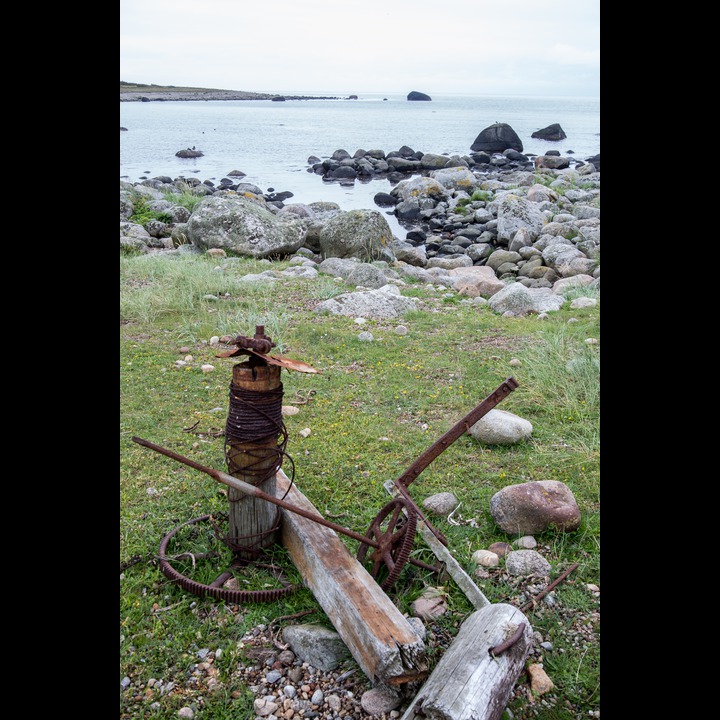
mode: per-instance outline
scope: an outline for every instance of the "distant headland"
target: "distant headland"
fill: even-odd
[[[222,100],[282,100],[345,99],[333,96],[297,96],[207,88],[169,86],[135,83],[120,81],[120,101],[137,101],[141,102],[160,101],[199,101]],[[355,94],[346,99],[358,99]]]

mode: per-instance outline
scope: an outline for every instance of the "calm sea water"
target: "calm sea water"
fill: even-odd
[[[436,96],[429,102],[408,102],[405,95],[380,94],[360,96],[359,100],[233,101],[120,102],[120,126],[128,129],[120,133],[120,178],[133,182],[159,175],[192,177],[217,183],[235,169],[247,174],[240,180],[252,183],[264,190],[289,191],[295,195],[285,202],[335,201],[344,210],[368,208],[378,210],[372,197],[393,187],[386,179],[357,181],[350,187],[328,182],[308,170],[308,156],[328,157],[339,148],[353,154],[358,149],[383,149],[386,153],[406,145],[418,151],[466,155],[479,132],[497,121],[509,124],[522,140],[524,153],[543,154],[552,148],[582,161],[600,152],[600,99],[502,96]],[[568,137],[555,143],[531,139],[532,132],[558,122]],[[175,157],[176,151],[194,147],[205,153],[202,158],[184,159]],[[312,92],[306,95],[332,94]]]

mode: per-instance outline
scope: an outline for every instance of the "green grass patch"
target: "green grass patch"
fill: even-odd
[[[485,446],[464,434],[426,468],[408,490],[418,505],[434,493],[450,491],[462,502],[452,521],[443,517],[432,521],[446,535],[452,555],[472,574],[472,552],[497,541],[514,541],[494,524],[488,508],[493,494],[510,484],[551,479],[567,483],[583,514],[580,529],[566,533],[547,531],[536,538],[556,577],[573,562],[579,566],[555,591],[555,606],[541,604],[526,614],[533,627],[555,647],[542,660],[557,689],[543,698],[549,700],[548,718],[585,717],[599,706],[599,601],[586,590],[587,583],[599,584],[600,536],[599,345],[585,342],[599,337],[599,307],[570,310],[569,303],[546,319],[499,317],[487,307],[448,302],[416,285],[401,292],[418,298],[421,308],[399,320],[369,320],[361,327],[350,317],[321,315],[313,310],[320,302],[350,288],[326,276],[315,279],[277,277],[271,281],[245,282],[244,276],[287,267],[288,263],[159,254],[120,257],[120,678],[129,677],[133,686],[120,695],[121,720],[143,717],[175,720],[179,707],[195,704],[209,718],[252,717],[252,695],[238,681],[235,669],[244,656],[239,639],[256,625],[312,608],[312,621],[328,621],[309,589],[302,589],[273,602],[239,605],[195,596],[169,581],[158,568],[157,555],[161,539],[184,522],[209,514],[222,525],[229,509],[226,488],[210,476],[131,442],[136,435],[225,473],[224,434],[233,364],[246,358],[219,358],[212,337],[252,335],[259,324],[278,346],[272,352],[305,361],[320,371],[318,375],[282,370],[284,405],[296,405],[300,412],[285,418],[288,440],[283,468],[324,517],[362,534],[390,499],[382,484],[399,476],[433,443],[511,375],[520,386],[498,406],[533,423],[532,439],[513,446]],[[184,527],[173,543],[180,567],[198,582],[209,582],[228,565],[227,551],[208,526]],[[433,574],[408,564],[388,594],[404,613],[427,587],[441,584]],[[523,605],[522,588],[499,568],[477,582],[490,601]],[[473,609],[460,589],[446,577],[449,610],[433,632],[454,635]],[[188,681],[202,648],[223,650],[216,664],[220,689],[208,694]],[[273,588],[277,580],[259,570],[236,574],[241,588]],[[516,720],[537,717],[522,687],[508,705]],[[303,582],[281,545],[273,550],[274,560],[293,584]],[[437,561],[418,534],[411,555],[431,565]],[[151,691],[150,679],[176,683],[166,694]],[[353,556],[359,548],[356,539],[342,536]],[[372,343],[357,340],[363,329],[374,334]],[[409,330],[404,336],[394,332],[400,323]]]

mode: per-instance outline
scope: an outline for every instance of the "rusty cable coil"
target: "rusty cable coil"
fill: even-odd
[[[229,397],[229,411],[226,423],[226,439],[241,443],[255,442],[275,434],[287,435],[282,418],[282,409],[283,387],[282,383],[274,390],[258,392],[243,389],[231,383]]]

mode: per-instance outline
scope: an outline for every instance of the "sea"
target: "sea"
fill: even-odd
[[[600,98],[583,97],[544,97],[501,95],[433,95],[430,101],[407,101],[407,94],[367,93],[352,99],[332,92],[292,93],[306,97],[323,95],[334,99],[270,100],[238,100],[120,102],[120,179],[133,183],[157,176],[193,177],[216,184],[235,170],[246,174],[231,180],[252,183],[265,192],[292,192],[286,203],[336,202],[342,210],[371,209],[386,213],[393,232],[403,238],[406,228],[400,227],[391,212],[377,207],[373,198],[379,192],[389,192],[393,186],[385,177],[356,180],[351,185],[328,181],[311,171],[310,156],[325,159],[341,148],[353,156],[358,149],[392,151],[405,146],[424,153],[467,155],[480,132],[496,122],[509,124],[522,141],[524,154],[541,155],[552,149],[582,162],[600,152]],[[544,141],[531,138],[532,133],[558,122],[567,136],[563,141]],[[176,158],[177,151],[191,148],[199,149],[204,155],[198,158]]]

